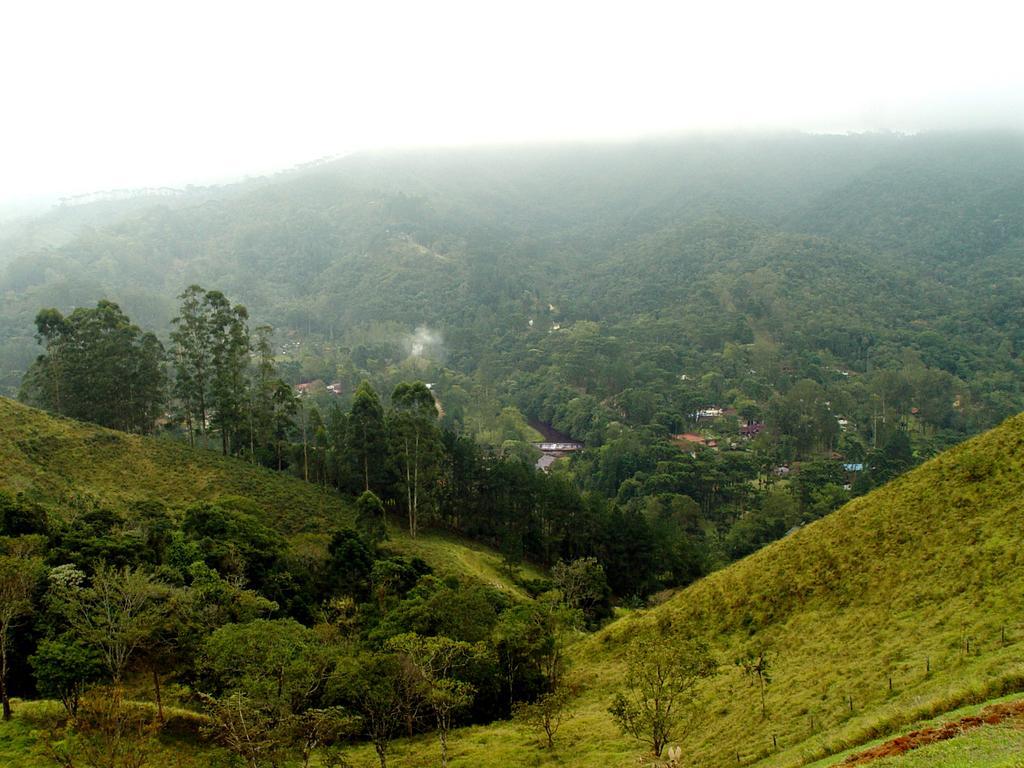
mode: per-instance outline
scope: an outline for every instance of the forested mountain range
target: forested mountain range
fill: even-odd
[[[0,246],[3,386],[12,394],[34,353],[32,319],[40,306],[84,306],[109,297],[145,328],[163,331],[174,312],[176,295],[190,283],[211,284],[247,305],[256,318],[314,339],[359,342],[359,332],[390,322],[408,330],[423,324],[443,331],[449,367],[502,380],[549,362],[551,325],[590,321],[629,349],[607,351],[609,366],[629,368],[665,346],[672,357],[669,374],[708,367],[703,357],[722,351],[724,342],[780,344],[782,357],[831,359],[853,371],[900,365],[910,349],[927,365],[974,384],[983,424],[1016,408],[1018,392],[1004,380],[1014,369],[1020,338],[1020,278],[1015,269],[1021,248],[1024,150],[1019,136],[793,136],[517,149],[459,150],[360,156],[217,190],[195,190],[171,199],[87,204],[95,223],[75,226],[90,219],[80,207],[59,208],[33,225],[13,229]],[[587,384],[603,399],[624,389],[619,381]],[[338,365],[337,354],[326,353],[323,367]]]

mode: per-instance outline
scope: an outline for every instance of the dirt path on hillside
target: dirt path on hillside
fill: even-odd
[[[985,725],[994,725],[1008,720],[1017,719],[1024,721],[1024,699],[1017,701],[986,706],[977,716],[967,716],[940,726],[921,729],[887,741],[871,749],[850,755],[836,766],[855,766],[864,765],[881,758],[898,756],[915,749],[934,743],[955,738],[967,732]]]

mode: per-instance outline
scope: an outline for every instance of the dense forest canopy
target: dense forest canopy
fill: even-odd
[[[930,429],[973,432],[1022,407],[1017,380],[1020,339],[1022,140],[1014,135],[831,136],[784,135],[598,145],[361,155],[219,190],[194,189],[173,197],[61,207],[40,219],[7,229],[0,243],[0,388],[13,395],[35,353],[33,319],[40,306],[69,311],[107,297],[143,327],[166,338],[182,286],[214,285],[290,341],[291,380],[343,380],[349,393],[365,373],[376,376],[408,357],[408,339],[417,327],[429,328],[439,340],[425,355],[461,381],[445,396],[454,406],[466,392],[478,403],[482,391],[592,443],[603,438],[588,423],[605,424],[612,416],[636,426],[678,407],[679,378],[711,385],[697,399],[767,402],[804,379],[852,396],[846,415],[875,446],[881,442],[865,422],[893,424],[915,407]],[[862,384],[880,369],[901,374],[905,396],[887,401],[880,420]],[[571,417],[560,402],[584,396]]]
[[[102,297],[117,301],[144,329],[163,330],[175,312],[175,295],[192,282],[215,286],[247,306],[257,319],[312,339],[353,348],[379,324],[394,323],[408,331],[421,324],[444,330],[448,366],[502,379],[522,366],[495,358],[503,354],[522,360],[555,323],[597,322],[601,332],[650,349],[658,321],[678,357],[756,338],[783,345],[783,355],[831,355],[853,370],[892,365],[907,349],[921,354],[924,364],[963,377],[996,377],[979,389],[997,410],[1012,410],[999,379],[1020,342],[1014,261],[1021,244],[1022,141],[1016,136],[793,136],[593,146],[366,155],[220,190],[194,190],[150,205],[98,203],[94,218],[72,205],[10,231],[0,243],[3,387],[12,394],[32,357],[32,319],[40,306],[91,306]]]

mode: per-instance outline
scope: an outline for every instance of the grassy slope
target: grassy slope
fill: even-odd
[[[576,703],[576,717],[563,726],[560,749],[553,755],[538,749],[536,736],[511,723],[462,730],[454,740],[455,766],[634,766],[642,750],[616,732],[604,709],[622,674],[621,655],[628,638],[659,626],[673,634],[693,625],[710,639],[724,667],[707,691],[711,701],[706,722],[683,736],[684,751],[697,766],[799,766],[902,729],[916,721],[1023,687],[1024,671],[1024,416],[1018,416],[795,534],[693,585],[653,611],[635,613],[574,646],[571,656],[587,690]],[[764,646],[771,652],[772,681],[768,688],[768,718],[762,720],[757,692],[731,663],[745,649]],[[419,740],[396,750],[413,764],[428,760],[436,748],[432,742]]]
[[[897,758],[886,758],[872,763],[873,768],[1021,768],[1024,764],[1024,731],[1018,722],[988,727],[949,741],[924,747]]]
[[[94,500],[119,511],[127,511],[134,501],[156,500],[177,511],[197,501],[211,501],[224,496],[242,496],[253,500],[262,512],[265,522],[290,538],[294,547],[325,547],[325,531],[352,522],[352,510],[342,497],[302,481],[205,450],[194,450],[177,442],[133,436],[53,416],[0,397],[0,489],[12,493],[22,492],[57,515],[66,514],[78,499]],[[501,557],[486,548],[449,537],[427,534],[413,540],[392,524],[390,549],[424,558],[439,572],[480,579],[503,590],[523,595],[501,568]]]
[[[868,764],[873,768],[982,768],[1021,768],[1024,764],[1024,729],[1019,719],[1011,719],[999,724],[968,731],[952,740],[931,744],[895,757],[879,759]],[[987,705],[1002,702],[1016,702],[1022,698],[1018,693],[980,704],[964,707],[945,713],[938,717],[922,719],[908,726],[907,731],[931,727],[938,727],[965,716],[978,716]],[[878,739],[811,764],[806,768],[835,768],[849,754],[876,746],[887,739]]]
[[[44,753],[42,743],[47,731],[63,720],[64,711],[59,703],[51,701],[15,701],[13,720],[0,723],[0,768],[54,768],[58,764]],[[168,724],[151,745],[147,765],[162,768],[207,768],[214,764],[227,764],[224,751],[207,743],[197,744],[195,737],[196,727],[195,716],[190,712],[169,707],[164,709]]]

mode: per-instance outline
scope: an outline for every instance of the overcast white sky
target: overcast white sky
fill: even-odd
[[[208,182],[273,170],[318,157],[369,147],[640,136],[690,130],[785,128],[822,131],[967,127],[1024,127],[1024,57],[1021,53],[1022,11],[1015,2],[914,2],[849,0],[671,3],[568,1],[448,2],[444,0],[339,2],[180,0],[153,2],[11,0],[0,7],[0,201],[49,194],[67,194],[117,187]]]

